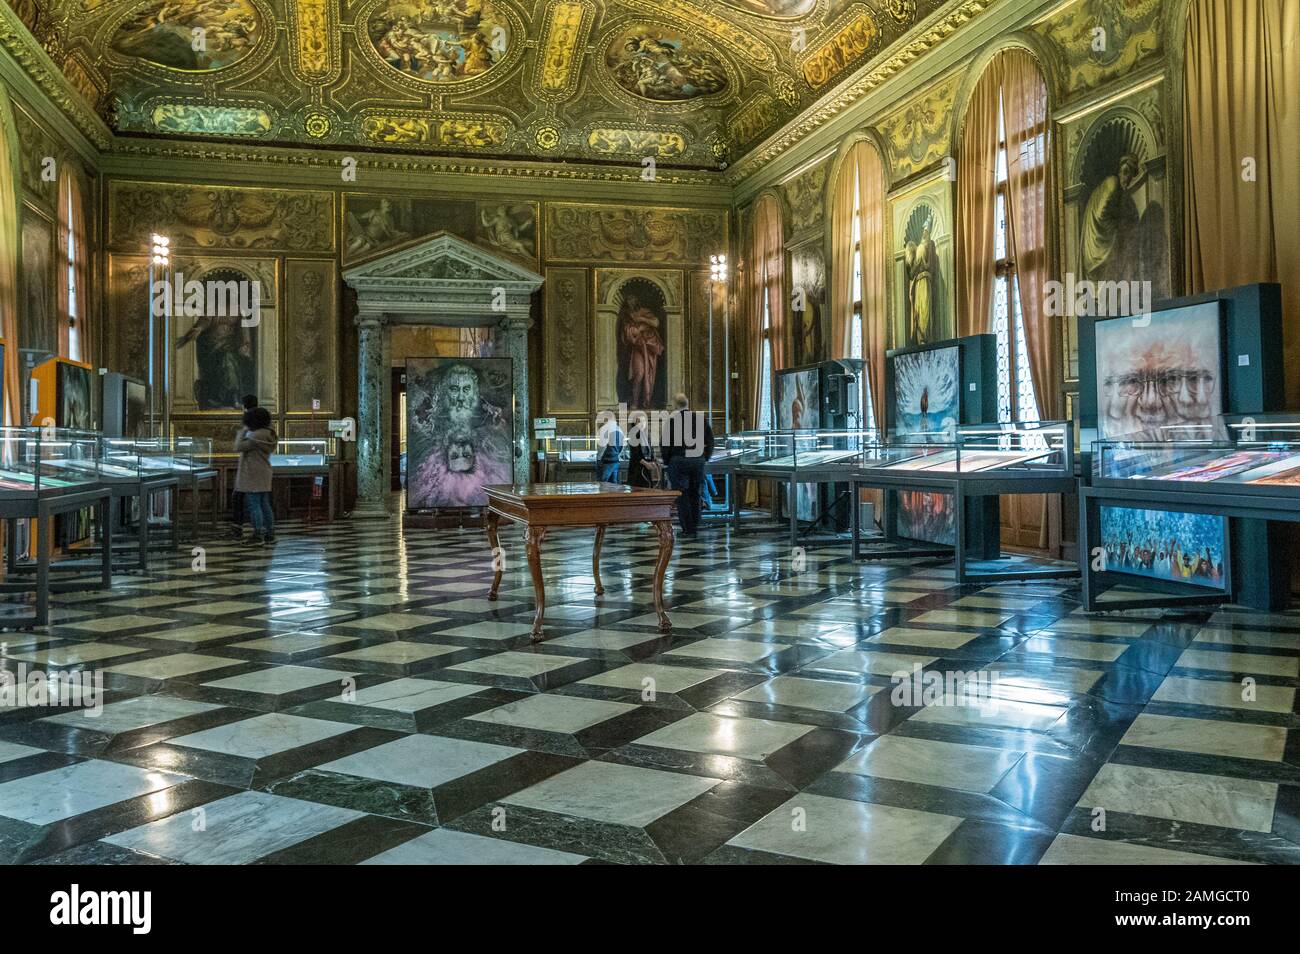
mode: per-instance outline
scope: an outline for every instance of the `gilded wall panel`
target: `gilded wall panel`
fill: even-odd
[[[588,289],[588,270],[584,268],[548,268],[546,272],[544,326],[543,402],[547,415],[574,413],[591,414],[589,390],[592,331]]]
[[[152,232],[167,234],[176,249],[317,251],[330,253],[334,248],[334,196],[330,192],[175,184],[162,184],[114,180],[109,185],[109,245],[122,251],[147,248]]]
[[[824,222],[827,197],[827,183],[830,166],[829,159],[803,171],[783,185],[783,192],[789,212],[788,229],[792,236],[804,236],[822,228]]]
[[[530,264],[535,262],[537,252],[536,235],[537,203],[436,196],[415,197],[398,195],[348,193],[343,197],[343,240],[344,262],[349,263],[439,231],[446,231],[484,247]]]
[[[1111,0],[1078,0],[1072,6],[1031,29],[1046,39],[1060,52],[1058,71],[1065,89],[1071,94],[1094,89],[1158,60],[1163,51],[1162,25],[1166,3],[1162,0],[1127,0],[1123,4]]]
[[[707,261],[710,253],[726,252],[727,244],[727,213],[720,209],[691,210],[627,206],[621,207],[558,203],[548,203],[546,210],[546,259],[554,261],[601,261],[656,264],[697,264]]]
[[[332,261],[288,260],[285,266],[285,411],[290,412],[338,413],[338,314],[336,266]]]
[[[108,259],[108,292],[104,331],[107,367],[141,380],[148,380],[148,315],[150,306],[148,257],[141,255],[109,254]]]
[[[953,135],[953,108],[956,95],[963,74],[957,71],[891,112],[880,124],[879,129],[888,146],[895,179],[902,179],[929,168],[949,154]]]

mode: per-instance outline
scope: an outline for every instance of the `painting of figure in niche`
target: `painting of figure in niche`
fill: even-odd
[[[950,219],[950,185],[941,179],[893,201],[893,234],[896,301],[892,344],[894,348],[915,347],[951,338],[955,331],[952,303],[953,252]]]
[[[261,15],[249,0],[157,0],[143,7],[119,26],[110,44],[115,52],[156,65],[185,71],[211,71],[223,69],[240,61],[254,49],[264,32]],[[195,44],[195,35],[203,36],[203,44]]]
[[[512,407],[512,364],[509,358],[410,358],[406,363],[408,453],[407,510],[486,506],[485,485],[511,483],[513,438]]]
[[[1093,281],[1139,281],[1152,283],[1149,301],[1168,296],[1168,255],[1162,171],[1159,180],[1147,163],[1152,151],[1136,121],[1122,115],[1100,122],[1085,138],[1082,163],[1078,248],[1081,277]]]
[[[615,36],[606,51],[605,62],[614,80],[626,91],[642,98],[663,102],[684,101],[723,92],[729,86],[726,70],[718,56],[694,39],[656,27],[642,24],[631,27]]]
[[[636,277],[626,280],[616,292],[617,315],[616,330],[617,352],[617,369],[616,388],[618,400],[632,409],[663,408],[667,402],[666,346],[667,318],[664,294],[659,285],[649,279]]]
[[[392,0],[377,6],[371,14],[367,30],[374,49],[385,62],[402,73],[433,82],[452,82],[469,79],[487,72],[507,53],[512,41],[508,20],[487,0]]]
[[[244,395],[254,395],[273,412],[277,405],[278,383],[278,343],[275,260],[268,259],[241,259],[239,267],[200,260],[177,261],[174,274],[184,277],[186,288],[195,283],[205,289],[239,290],[239,300],[230,295],[199,305],[197,299],[182,299],[183,308],[172,302],[172,352],[174,356],[173,412],[181,413],[214,413],[240,411]],[[256,306],[245,309],[245,304],[251,304],[256,295]]]

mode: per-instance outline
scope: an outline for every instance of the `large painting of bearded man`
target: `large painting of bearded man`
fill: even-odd
[[[413,358],[407,360],[407,510],[481,507],[486,505],[485,485],[512,483],[513,424],[512,419],[512,364],[509,358]]]

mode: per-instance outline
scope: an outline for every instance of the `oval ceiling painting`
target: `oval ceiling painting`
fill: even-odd
[[[620,87],[633,95],[659,102],[678,102],[721,93],[727,89],[729,82],[725,66],[715,53],[670,28],[639,24],[617,33],[606,50],[605,60],[612,76]]]
[[[785,19],[791,19],[803,16],[809,13],[816,5],[817,0],[723,0],[727,5],[742,11],[763,16]]]
[[[370,12],[367,28],[370,41],[381,59],[402,73],[432,82],[453,82],[471,79],[488,71],[508,53],[512,40],[509,22],[503,10],[497,9],[490,0],[381,0]]]
[[[117,53],[159,66],[186,71],[214,71],[233,65],[249,54],[265,33],[262,16],[249,0],[152,0],[122,21],[115,30],[110,46]]]

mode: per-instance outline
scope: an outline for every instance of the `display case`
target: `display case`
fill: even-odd
[[[999,424],[960,426],[946,433],[911,433],[893,436],[887,443],[864,449],[861,467],[880,475],[919,480],[930,479],[966,479],[1025,480],[1040,478],[1072,479],[1074,470],[1073,430],[1070,422],[1012,422]]]
[[[159,439],[102,438],[102,472],[107,479],[139,479],[171,475],[177,470],[170,443]]]
[[[327,469],[334,455],[334,438],[305,438],[303,439],[283,439],[278,441],[275,453],[270,455],[270,462],[274,472],[279,473],[306,472],[317,472]]]
[[[2,427],[0,431],[0,496],[45,496],[81,491],[102,481],[102,467],[98,435],[94,433],[47,427]]]
[[[1224,493],[1264,498],[1300,498],[1300,415],[1228,415],[1217,418],[1213,424],[1162,428],[1156,435],[1160,440],[1105,440],[1094,443],[1093,486],[1122,489],[1139,487],[1165,491],[1172,495]]]
[[[743,432],[728,437],[724,452],[728,454],[735,472],[755,477],[769,477],[807,482],[833,482],[850,479],[865,457],[873,458],[879,444],[876,431],[861,429],[810,429]]]

